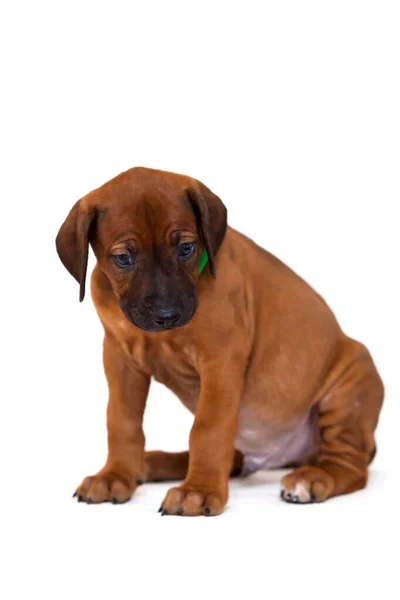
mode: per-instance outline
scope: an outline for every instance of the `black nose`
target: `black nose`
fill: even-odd
[[[157,310],[154,316],[154,323],[161,327],[169,327],[175,324],[179,321],[180,317],[180,313],[177,309],[171,308],[166,309],[161,309]]]

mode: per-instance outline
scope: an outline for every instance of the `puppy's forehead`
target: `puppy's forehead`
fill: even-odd
[[[143,243],[163,239],[171,229],[179,229],[196,230],[196,219],[187,194],[191,179],[183,176],[146,169],[133,169],[122,174],[95,191],[97,198],[95,199],[100,215],[98,226],[99,241],[104,244],[111,243],[120,237],[132,235],[140,238]]]

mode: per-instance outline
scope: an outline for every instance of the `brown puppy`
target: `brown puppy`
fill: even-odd
[[[86,478],[77,490],[78,499],[95,503],[104,501],[123,502],[129,499],[141,481],[184,479],[181,485],[170,490],[162,504],[163,514],[192,515],[215,515],[222,512],[228,498],[229,474],[246,474],[261,468],[298,466],[282,480],[282,497],[285,501],[301,503],[319,501],[365,487],[368,465],[375,453],[374,432],[383,400],[383,385],[366,347],[344,335],[325,301],[283,263],[226,225],[226,210],[221,200],[200,182],[185,176],[137,167],[119,175],[75,204],[57,235],[57,250],[64,265],[80,284],[80,300],[84,297],[89,243],[98,259],[90,282],[93,299],[104,329],[104,366],[110,392],[108,410],[108,460],[99,474]],[[195,415],[188,454],[146,453],[142,422],[151,376],[172,390]],[[199,275],[199,262],[205,258],[205,248],[208,254],[208,264]]]

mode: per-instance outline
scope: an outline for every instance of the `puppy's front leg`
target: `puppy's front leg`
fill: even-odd
[[[94,476],[86,477],[77,489],[75,494],[79,501],[85,501],[89,503],[97,503],[107,501],[118,503],[124,502],[130,498],[137,486],[144,478],[144,452],[145,440],[142,425],[143,417],[150,381],[150,377],[132,368],[118,344],[106,334],[104,341],[104,366],[109,388],[109,401],[107,411],[108,449],[108,459],[102,470]]]
[[[201,382],[201,391],[194,422],[190,435],[189,466],[187,477],[180,486],[169,491],[161,507],[162,514],[168,514],[189,516],[204,515],[208,516],[220,514],[225,507],[228,497],[228,485],[234,452],[234,440],[237,429],[238,408],[243,384],[244,361],[227,355],[221,359],[204,363],[200,368]]]

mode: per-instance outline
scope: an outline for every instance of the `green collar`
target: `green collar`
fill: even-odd
[[[206,248],[204,248],[200,256],[198,267],[199,276],[201,274],[204,269],[205,265],[207,264],[208,258],[208,254]]]

